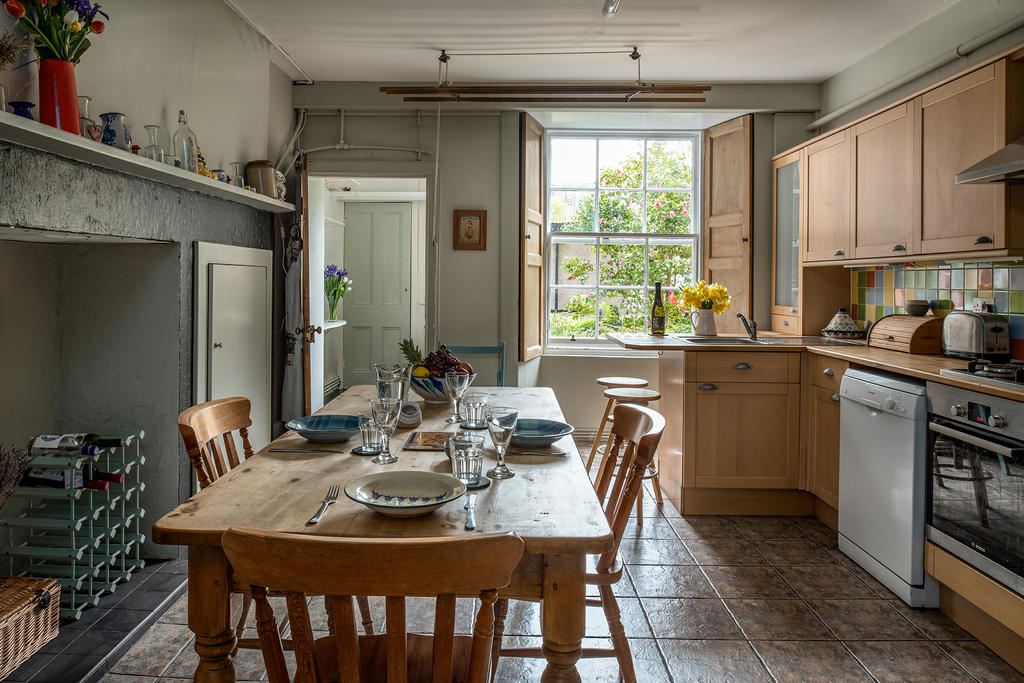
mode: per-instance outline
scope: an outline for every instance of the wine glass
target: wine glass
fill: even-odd
[[[485,417],[490,435],[496,449],[499,463],[485,474],[492,479],[507,479],[515,476],[515,472],[509,469],[504,462],[505,452],[510,442],[518,422],[518,410],[508,407],[489,407],[486,412]]]
[[[377,379],[378,398],[393,398],[403,402],[407,400],[412,368],[412,364],[399,364],[373,363]]]
[[[390,452],[390,439],[397,425],[402,403],[400,399],[393,398],[370,399],[371,413],[376,424],[382,435],[382,449],[380,454],[372,458],[371,462],[382,465],[397,462],[398,458]]]
[[[461,423],[462,419],[460,408],[460,401],[468,388],[477,375],[470,374],[464,372],[450,372],[445,374],[445,386],[448,397],[452,400],[453,408],[453,415],[447,418],[445,422],[449,424],[457,423]]]

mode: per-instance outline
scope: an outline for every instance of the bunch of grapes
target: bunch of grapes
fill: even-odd
[[[445,345],[441,345],[438,350],[430,353],[425,357],[421,363],[433,375],[442,375],[460,370],[462,363],[456,356],[449,351]]]

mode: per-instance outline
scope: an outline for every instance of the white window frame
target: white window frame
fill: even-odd
[[[552,290],[579,291],[593,290],[595,294],[595,336],[600,332],[598,317],[601,290],[648,290],[654,285],[648,282],[649,275],[645,267],[645,286],[600,286],[599,249],[595,250],[595,285],[552,285],[556,270],[554,243],[560,242],[587,242],[599,246],[602,239],[636,239],[644,242],[646,251],[652,242],[665,240],[692,245],[694,262],[693,271],[694,282],[702,278],[702,251],[703,245],[701,165],[702,155],[702,135],[700,130],[674,131],[652,130],[623,131],[550,129],[546,132],[545,169],[545,198],[547,209],[545,232],[545,248],[547,255],[544,305],[548,311],[545,317],[545,353],[552,355],[606,355],[610,352],[624,351],[616,342],[598,336],[583,338],[551,337],[550,332]],[[644,170],[641,188],[616,188],[600,186],[600,143],[601,139],[678,140],[686,140],[692,143],[691,187],[647,189],[647,144],[644,145]],[[609,233],[596,230],[600,215],[599,200],[601,191],[608,192],[620,191],[641,192],[645,198],[648,193],[657,191],[680,192],[688,191],[691,195],[691,233],[680,235],[657,233]],[[551,149],[553,140],[566,138],[596,139],[595,162],[595,186],[591,188],[551,186]],[[594,192],[594,232],[552,232],[550,202],[552,192],[589,192]],[[647,223],[646,200],[642,219],[645,227]],[[617,355],[640,355],[643,353],[628,351]],[[650,299],[645,294],[645,310],[650,307]],[[665,288],[665,291],[677,291],[677,288]]]

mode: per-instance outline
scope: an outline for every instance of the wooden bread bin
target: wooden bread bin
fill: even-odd
[[[941,353],[943,319],[938,317],[928,317],[894,314],[879,319],[870,329],[868,336],[868,346],[894,350],[912,354],[937,355]]]

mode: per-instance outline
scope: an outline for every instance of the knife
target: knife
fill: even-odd
[[[470,493],[467,498],[464,508],[466,511],[466,515],[465,530],[475,530],[475,522],[474,511],[476,499],[478,494],[474,493]]]

